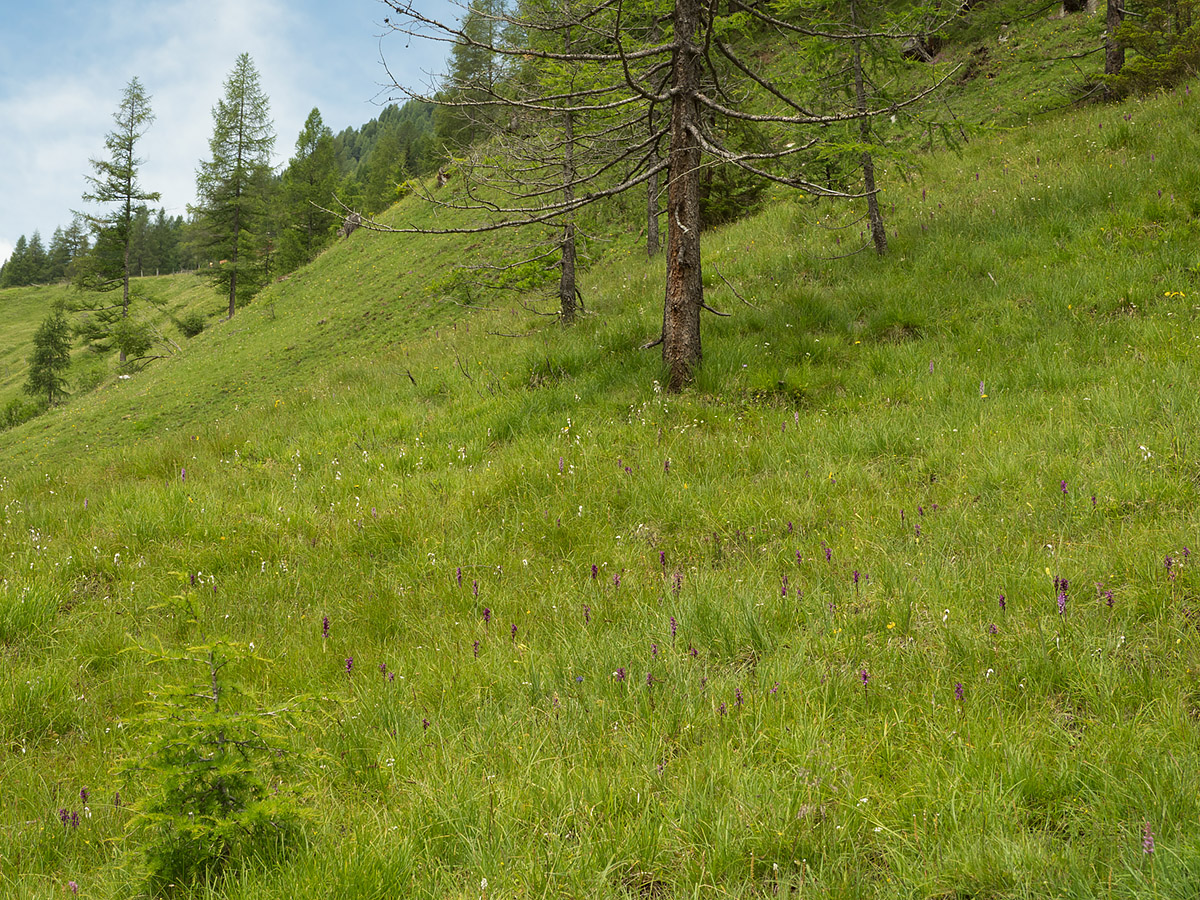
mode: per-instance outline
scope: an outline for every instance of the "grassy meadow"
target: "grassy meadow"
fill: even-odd
[[[240,687],[229,708],[273,732],[262,768],[270,796],[299,823],[284,849],[266,841],[231,860],[223,876],[160,890],[203,898],[899,898],[1184,897],[1200,895],[1200,538],[1199,286],[1200,100],[1186,87],[1157,98],[1045,117],[1036,128],[1001,130],[888,175],[883,196],[891,253],[864,254],[857,210],[779,194],[755,216],[705,236],[706,302],[731,316],[705,319],[705,360],[692,390],[667,396],[657,350],[637,350],[660,329],[663,264],[641,254],[635,231],[616,238],[583,281],[587,314],[569,331],[530,313],[514,297],[443,290],[451,265],[509,250],[505,238],[451,239],[358,232],[221,323],[219,298],[185,276],[146,281],[183,308],[213,312],[214,322],[175,354],[123,380],[107,373],[92,390],[0,437],[0,895],[13,898],[137,896],[144,889],[161,773],[145,765],[210,691],[208,648],[229,662],[220,677]],[[51,289],[0,292],[4,398],[19,391],[21,351]],[[431,215],[410,198],[387,214],[396,225]]]

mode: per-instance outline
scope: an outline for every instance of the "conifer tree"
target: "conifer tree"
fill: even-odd
[[[68,252],[69,260],[66,272],[67,277],[74,279],[82,260],[86,257],[90,250],[90,245],[87,226],[83,218],[76,214],[71,223],[64,231],[64,242]]]
[[[70,327],[62,308],[58,306],[42,323],[34,334],[34,350],[29,360],[30,368],[28,379],[24,387],[25,392],[34,396],[45,396],[48,404],[53,405],[67,395],[66,382],[63,375],[70,365]]]
[[[71,259],[70,250],[64,229],[60,226],[55,229],[48,250],[48,261],[46,273],[47,281],[58,281],[64,277]]]
[[[34,284],[44,283],[48,280],[49,256],[39,231],[35,230],[30,238],[28,245],[29,273],[29,283]]]
[[[503,60],[491,48],[502,42],[505,20],[504,0],[471,0],[462,23],[462,38],[453,44],[449,59],[449,71],[446,86],[439,96],[439,104],[434,115],[435,132],[439,141],[451,152],[464,150],[483,134],[490,119],[494,118],[495,106],[489,105],[503,74]]]
[[[323,208],[332,204],[338,185],[337,159],[332,132],[324,123],[318,109],[314,108],[310,113],[296,143],[296,154],[290,161],[281,178],[281,233],[278,266],[287,272],[312,259],[331,235],[337,218]]]
[[[139,79],[135,76],[125,87],[119,109],[113,116],[117,128],[106,136],[105,143],[110,157],[90,160],[96,175],[86,177],[90,188],[83,196],[84,201],[110,205],[109,212],[87,218],[97,236],[96,249],[85,280],[91,287],[107,289],[119,283],[122,287],[121,318],[127,317],[130,299],[130,251],[134,235],[135,220],[146,201],[159,199],[159,193],[147,191],[139,183],[138,170],[143,161],[137,154],[137,145],[154,119],[150,106],[150,99]]]
[[[194,209],[198,222],[198,245],[217,265],[213,266],[213,282],[228,290],[228,316],[234,316],[240,291],[243,298],[255,289],[261,274],[256,242],[265,224],[270,174],[269,161],[275,138],[269,114],[269,101],[261,86],[259,76],[249,54],[242,53],[225,83],[225,93],[213,110],[214,131],[209,143],[212,159],[202,162],[197,174],[198,206]]]
[[[0,280],[0,287],[11,287],[24,286],[32,283],[30,269],[28,243],[27,237],[23,233],[17,240],[8,260],[3,267],[3,276]]]

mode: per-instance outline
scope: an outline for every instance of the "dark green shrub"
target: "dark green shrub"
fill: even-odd
[[[185,337],[190,338],[199,334],[206,328],[207,320],[203,313],[193,310],[185,315],[176,322],[181,332]]]
[[[148,323],[137,322],[127,317],[117,321],[112,330],[112,339],[115,346],[129,359],[137,359],[145,356],[153,345],[154,339],[153,331]]]
[[[41,397],[16,397],[8,402],[0,415],[0,427],[11,428],[30,420],[45,411],[47,404]]]

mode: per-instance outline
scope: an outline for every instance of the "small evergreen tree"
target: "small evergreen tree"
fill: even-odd
[[[269,161],[275,138],[269,115],[269,102],[261,86],[259,76],[249,54],[243,53],[238,58],[225,86],[225,94],[213,110],[214,129],[210,142],[211,159],[201,163],[196,179],[199,204],[196,208],[198,248],[214,262],[212,281],[228,291],[228,314],[231,319],[235,312],[240,290],[243,296],[252,294],[263,275],[259,258],[260,238],[265,224],[271,172]]]
[[[39,231],[35,230],[30,238],[28,245],[29,273],[29,284],[41,284],[48,281],[49,257]]]
[[[82,196],[85,201],[113,205],[107,214],[89,217],[89,221],[97,235],[96,247],[85,280],[90,287],[106,290],[120,283],[123,292],[121,318],[128,316],[130,296],[131,251],[135,238],[135,225],[144,208],[144,201],[159,199],[159,193],[144,190],[138,180],[138,169],[143,161],[137,157],[137,144],[154,119],[145,90],[138,78],[134,76],[125,88],[119,109],[113,116],[117,128],[106,136],[105,143],[110,155],[108,159],[90,161],[97,175],[86,177],[91,188]]]
[[[262,710],[230,676],[230,664],[251,656],[243,646],[222,642],[190,648],[180,655],[157,660],[198,665],[204,680],[160,691],[147,702],[145,750],[124,769],[129,776],[144,776],[145,791],[133,801],[134,833],[141,838],[150,889],[153,894],[207,880],[245,865],[260,865],[283,856],[293,843],[306,816],[298,801],[298,792],[285,780],[295,772],[296,760],[289,747],[284,728],[290,724],[290,710]]]
[[[67,384],[63,375],[70,366],[71,329],[62,308],[58,306],[42,323],[34,334],[34,350],[29,359],[30,369],[27,382],[24,387],[25,392],[34,396],[45,396],[48,405],[54,405],[67,395]]]
[[[0,287],[16,287],[31,284],[28,245],[27,237],[22,234],[17,240],[10,256],[3,269],[3,277],[0,281]]]

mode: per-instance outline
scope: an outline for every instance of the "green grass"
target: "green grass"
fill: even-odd
[[[504,299],[470,311],[440,289],[448,266],[496,244],[359,232],[169,358],[0,436],[0,736],[0,894],[134,896],[140,883],[140,838],[126,827],[143,783],[116,774],[146,743],[141,701],[193,673],[148,663],[154,653],[222,639],[255,645],[237,674],[263,709],[294,707],[301,774],[280,789],[304,791],[314,824],[286,866],[247,867],[194,895],[220,897],[1095,897],[1194,896],[1200,886],[1200,585],[1195,562],[1200,494],[1195,184],[1197,102],[1183,90],[1151,100],[1078,112],[929,158],[884,192],[892,254],[832,259],[861,244],[852,209],[774,198],[760,215],[706,236],[707,302],[734,315],[705,321],[705,358],[694,389],[668,397],[658,355],[636,349],[661,326],[662,260],[646,261],[627,234],[584,279],[589,315],[567,332]],[[58,809],[82,812],[81,787],[91,795],[78,829],[60,824]],[[396,223],[426,215],[409,200],[390,213]],[[1065,615],[1057,611],[1054,577],[1070,580]],[[0,303],[36,304],[33,294],[5,292]]]

